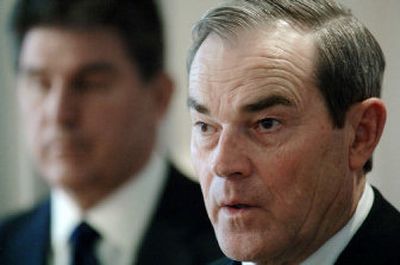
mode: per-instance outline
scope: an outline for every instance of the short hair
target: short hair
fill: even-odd
[[[314,73],[316,83],[324,99],[333,124],[337,128],[343,128],[347,111],[354,104],[370,97],[380,97],[385,61],[383,53],[378,43],[368,29],[352,15],[350,11],[332,0],[230,0],[215,8],[209,10],[193,27],[193,42],[187,59],[187,68],[189,73],[194,58],[203,41],[211,34],[215,34],[223,39],[232,39],[238,38],[241,31],[245,30],[258,29],[272,25],[280,20],[286,21],[295,29],[309,32],[313,37],[317,52]],[[363,168],[365,173],[369,172],[372,168],[372,158],[367,161]]]
[[[16,53],[18,59],[23,40],[29,30],[35,27],[45,26],[88,30],[101,27],[114,30],[118,33],[125,45],[129,58],[134,64],[138,66],[140,74],[144,80],[149,80],[159,71],[164,67],[164,47],[163,32],[160,15],[156,5],[152,0],[18,0],[15,6],[10,21],[10,29],[15,41]]]

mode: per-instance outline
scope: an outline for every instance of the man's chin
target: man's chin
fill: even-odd
[[[279,256],[280,250],[280,246],[273,243],[274,242],[268,242],[266,246],[265,238],[261,237],[261,232],[255,233],[231,233],[233,232],[227,234],[223,233],[219,234],[217,232],[217,239],[222,250],[226,256],[234,260],[243,261],[260,262],[271,261],[275,260],[275,257]]]
[[[254,243],[248,242],[246,242],[247,240],[240,237],[231,237],[227,238],[221,237],[223,238],[218,238],[218,241],[222,251],[223,251],[226,256],[234,260],[243,261],[254,261],[257,257],[257,247]]]
[[[88,174],[86,174],[84,170],[78,168],[64,167],[55,167],[57,168],[52,168],[48,170],[43,170],[43,177],[48,184],[52,187],[62,188],[69,189],[78,189],[85,185],[88,181]]]

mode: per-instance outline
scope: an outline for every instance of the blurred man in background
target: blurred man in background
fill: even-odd
[[[164,47],[161,23],[155,4],[151,1],[61,0],[22,0],[17,3],[12,20],[12,31],[16,41],[17,59],[17,94],[30,149],[39,171],[51,188],[51,197],[33,210],[2,222],[0,226],[0,264],[111,264],[116,265],[149,264],[202,264],[220,254],[202,202],[200,188],[175,169],[157,150],[157,129],[167,109],[173,90],[173,84],[164,70]]]
[[[227,257],[218,261],[214,265],[241,264],[245,265],[290,264],[314,265],[339,264],[400,264],[400,215],[366,179],[366,175],[372,168],[371,158],[383,131],[386,117],[386,108],[380,97],[385,62],[381,48],[369,31],[347,10],[331,0],[237,0],[230,1],[208,12],[194,27],[194,40],[188,62],[190,78],[188,103],[193,121],[191,148],[195,170],[200,179],[207,210],[214,227],[219,244]]]

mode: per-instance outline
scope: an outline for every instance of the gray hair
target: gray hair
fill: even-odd
[[[351,106],[356,103],[371,97],[380,97],[385,62],[383,53],[376,40],[367,28],[352,15],[350,11],[333,0],[232,0],[224,3],[219,6],[208,11],[193,27],[193,43],[188,55],[187,68],[189,73],[195,55],[205,39],[212,33],[223,39],[237,39],[242,31],[257,29],[270,26],[279,21],[286,21],[295,29],[312,33],[317,51],[315,73],[316,83],[325,101],[334,126],[341,129],[344,125],[346,113]],[[364,166],[364,173],[372,170],[372,162],[370,158]]]

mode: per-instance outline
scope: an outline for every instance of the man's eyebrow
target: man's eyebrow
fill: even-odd
[[[203,105],[197,102],[194,98],[190,97],[188,97],[187,102],[187,106],[192,109],[193,109],[200,113],[204,114],[208,114],[210,113],[206,106]]]
[[[273,96],[268,96],[258,100],[252,103],[244,105],[242,108],[242,111],[247,112],[257,112],[277,105],[292,106],[293,104],[290,100],[285,97],[278,95],[271,95]]]

